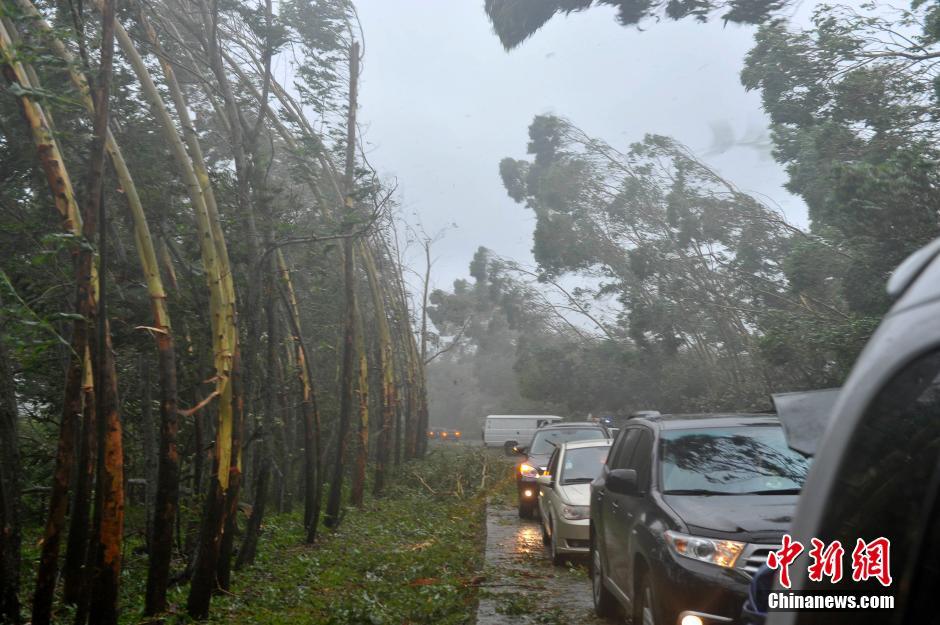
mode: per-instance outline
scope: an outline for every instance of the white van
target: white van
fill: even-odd
[[[527,444],[539,427],[560,421],[562,417],[550,415],[490,415],[486,417],[483,436],[485,447],[503,447],[508,450],[513,446],[520,444]]]

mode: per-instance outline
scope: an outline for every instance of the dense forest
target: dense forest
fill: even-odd
[[[791,224],[771,200],[744,192],[683,145],[670,137],[652,136],[622,147],[582,132],[574,121],[541,114],[529,126],[528,160],[505,158],[498,165],[507,194],[535,216],[532,250],[537,266],[525,267],[481,249],[470,267],[470,279],[430,294],[430,315],[446,341],[459,336],[462,344],[429,366],[432,413],[439,404],[452,413],[470,412],[484,397],[489,405],[552,410],[575,415],[626,414],[633,410],[692,411],[768,409],[770,393],[839,386],[890,303],[883,288],[891,271],[909,254],[940,234],[938,148],[937,4],[916,2],[913,8],[820,6],[806,29],[766,14],[740,76],[745,89],[758,91],[769,120],[774,158],[786,168],[788,190],[805,200],[811,226],[805,229]],[[619,5],[623,25],[654,26],[659,11],[671,19],[746,21],[733,16],[760,15],[762,3],[606,3]],[[485,7],[506,48],[516,47],[555,14],[587,9],[592,2],[539,3],[541,14],[524,1],[491,1]],[[748,10],[727,16],[728,7]]]
[[[517,47],[556,15],[612,4],[624,27],[653,27],[662,19],[754,25],[756,37],[740,78],[745,89],[757,92],[769,118],[773,155],[808,208],[808,227],[792,225],[770,199],[747,193],[675,138],[650,134],[627,146],[582,132],[575,120],[539,113],[528,128],[527,158],[492,158],[494,181],[533,220],[532,267],[480,246],[463,278],[447,290],[429,288],[433,237],[420,240],[427,267],[411,270],[404,261],[408,240],[396,186],[371,166],[361,133],[359,90],[364,38],[355,8],[348,0],[166,0],[159,2],[1,0],[0,21],[0,402],[0,623],[97,623],[223,618],[216,609],[273,538],[284,561],[267,553],[265,566],[305,580],[326,567],[298,545],[324,547],[319,557],[344,574],[377,580],[421,622],[462,622],[476,595],[472,577],[489,460],[468,454],[461,464],[427,456],[429,426],[456,425],[475,438],[487,412],[553,412],[567,416],[620,415],[639,409],[695,411],[767,409],[769,393],[839,385],[889,305],[883,285],[901,259],[939,234],[940,5],[917,0],[911,8],[819,6],[805,29],[786,21],[787,2],[772,0],[488,0],[480,6],[506,50]],[[438,531],[463,542],[450,547],[407,524],[422,505]],[[323,538],[342,536],[344,522],[375,538],[371,551]],[[415,568],[410,587],[379,560],[381,544],[394,550],[390,561]],[[363,622],[385,608],[355,594],[364,604],[334,622]],[[386,517],[355,513],[382,499],[391,502]],[[457,613],[436,602],[444,595],[460,605]],[[388,623],[409,620],[389,608]],[[394,473],[408,465],[405,487]],[[286,571],[295,555],[304,568]]]
[[[213,594],[228,589],[233,571],[253,563],[265,510],[303,506],[304,542],[314,542],[322,524],[334,530],[343,520],[345,507],[383,493],[391,466],[424,453],[427,416],[423,370],[398,249],[394,187],[383,183],[360,151],[357,118],[361,39],[353,6],[344,0],[245,3],[41,3],[4,1],[0,30],[5,87],[0,106],[2,301],[0,470],[0,621],[18,622],[28,610],[35,625],[63,618],[62,603],[75,623],[115,623],[122,606],[155,616],[168,610],[167,588],[189,580],[185,612],[196,618],[208,617]],[[146,592],[139,605],[119,606],[125,528],[141,531],[148,562]],[[37,561],[20,562],[26,528],[43,527]],[[293,83],[282,84],[272,70],[272,59],[286,54],[294,60]]]

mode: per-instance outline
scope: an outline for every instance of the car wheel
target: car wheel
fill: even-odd
[[[591,564],[590,568],[592,584],[592,591],[595,613],[600,617],[604,618],[614,616],[618,605],[616,599],[603,583],[603,568],[601,556],[592,539],[591,544]]]
[[[643,578],[637,598],[636,609],[633,621],[635,625],[656,625],[658,621],[656,617],[656,612],[654,594],[651,582],[648,575]]]
[[[546,524],[546,520],[544,515],[540,515],[540,522],[541,530],[543,545],[548,546],[550,540]]]
[[[514,456],[514,450],[517,444],[515,441],[506,441],[503,446],[504,450],[504,454],[507,456]]]
[[[553,565],[563,565],[567,557],[563,554],[559,553],[558,548],[558,537],[554,527],[553,526],[550,538],[550,551]]]
[[[518,505],[518,512],[519,518],[524,519],[532,519],[533,515],[532,505],[520,501]]]

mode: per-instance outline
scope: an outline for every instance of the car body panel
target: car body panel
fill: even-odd
[[[557,450],[559,470],[556,475],[551,475],[550,485],[540,483],[539,506],[542,526],[547,535],[555,535],[558,553],[586,555],[589,551],[588,544],[590,536],[590,519],[565,519],[561,511],[564,505],[581,506],[589,507],[591,494],[590,483],[563,484],[565,477],[564,465],[568,451],[586,448],[602,448],[609,449],[611,442],[607,439],[562,444]]]
[[[611,450],[607,462],[623,463],[619,448],[629,444],[630,429],[642,430],[653,436],[648,489],[632,495],[613,493],[606,487],[609,466],[591,486],[592,537],[606,575],[602,583],[618,598],[628,614],[632,613],[634,598],[644,577],[650,576],[656,597],[659,622],[675,624],[683,613],[694,612],[713,616],[731,621],[739,616],[751,576],[769,551],[778,548],[781,536],[791,522],[797,495],[664,495],[660,492],[659,457],[659,434],[664,431],[726,427],[781,425],[773,415],[731,415],[666,416],[628,421]],[[745,543],[744,551],[731,569],[676,554],[666,543],[666,530],[709,538],[733,540]],[[642,442],[642,434],[633,437]]]
[[[554,415],[489,415],[485,418],[483,440],[486,447],[502,447],[509,443],[518,444],[530,440],[538,428],[562,421],[562,417]]]
[[[844,479],[841,470],[850,458],[857,457],[857,449],[861,442],[855,436],[861,429],[875,399],[897,375],[919,358],[940,349],[940,259],[932,251],[926,266],[918,267],[914,275],[897,278],[895,291],[903,294],[878,327],[858,358],[840,393],[806,481],[792,528],[793,539],[807,543],[814,537],[827,540],[824,522],[851,515],[863,513],[870,518],[881,513],[868,501],[864,502],[863,508],[835,509],[827,505],[831,501],[840,501],[841,485]],[[768,615],[768,625],[792,625],[817,622],[811,614],[780,612]],[[833,623],[876,622],[868,611],[836,613]],[[811,588],[805,567],[794,567],[791,571],[792,589],[799,590]],[[883,527],[881,531],[887,537],[916,529],[921,519],[912,518],[906,521],[911,527]],[[892,566],[898,578],[913,571],[913,567],[906,568],[904,562],[895,562],[897,553],[892,549]],[[891,592],[897,594],[899,587],[910,587],[914,580],[901,581],[897,578]],[[909,453],[905,448],[884,446],[883,454]],[[894,609],[900,614],[904,608],[899,600]],[[929,246],[935,252],[940,244],[936,241]],[[923,256],[913,264],[923,264]],[[930,514],[931,506],[926,506],[926,514]],[[904,441],[907,446],[914,441]],[[935,497],[936,491],[928,494]]]

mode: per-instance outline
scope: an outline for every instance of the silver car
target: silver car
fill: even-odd
[[[606,459],[611,443],[609,439],[562,443],[556,448],[549,461],[546,471],[537,478],[539,486],[539,509],[543,540],[550,548],[553,562],[560,565],[569,555],[588,555],[590,546],[589,523],[590,483],[599,476]]]

